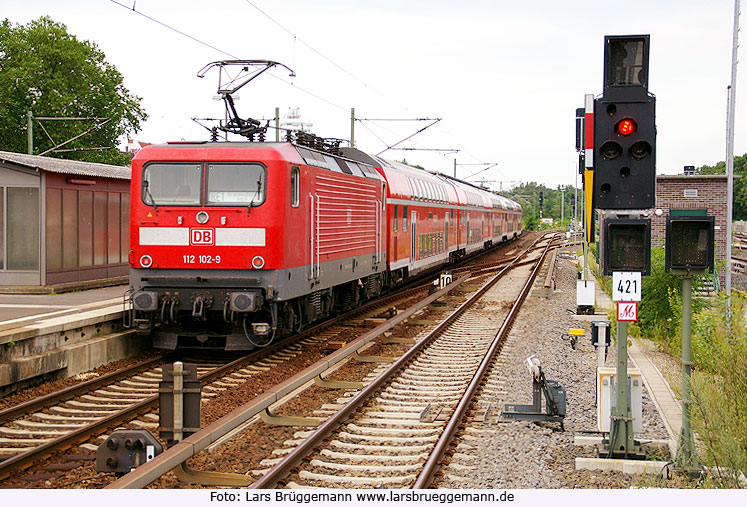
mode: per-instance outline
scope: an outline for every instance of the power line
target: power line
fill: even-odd
[[[292,31],[267,13],[258,7],[255,3],[250,0],[243,0],[247,3],[293,38],[295,42],[299,42],[308,48],[322,58],[341,71],[364,86],[364,87],[373,91],[389,101],[397,103],[407,111],[410,109],[404,104],[378,90],[377,88],[372,86],[364,80],[360,78],[315,48],[292,32]]]
[[[151,16],[145,14],[140,11],[136,10],[135,6],[130,7],[121,3],[116,0],[109,1],[137,14],[165,28],[188,38],[193,41],[234,59],[239,59],[238,57],[228,52],[216,47],[185,32],[163,22]],[[345,111],[349,109],[322,97],[319,95],[269,72],[268,74],[276,79],[336,108]]]
[[[249,0],[243,0],[291,36],[325,60],[355,80],[362,84],[365,88],[373,91],[389,101],[397,103],[407,111],[410,111],[407,106],[391,98],[341,66],[300,38],[275,19]],[[179,29],[137,10],[134,3],[131,7],[116,0],[110,0],[110,2],[135,13],[144,18],[165,28],[191,40],[196,43],[218,52],[233,59],[239,59],[238,57]],[[268,72],[270,76],[302,92],[339,110],[347,112],[349,108],[340,105],[292,82]],[[453,135],[448,131],[437,128],[439,130],[456,141]],[[476,159],[478,158],[466,151],[466,154]],[[442,157],[448,159],[447,154],[441,153]],[[414,142],[417,146],[423,146],[418,143]],[[461,150],[461,144],[457,142]],[[366,129],[372,133],[371,129]]]
[[[131,8],[115,0],[111,0],[109,1],[135,13],[151,21],[192,40],[211,49],[235,59],[239,59],[239,58],[231,54],[216,47],[182,31],[145,14],[140,11],[136,10],[134,3]]]

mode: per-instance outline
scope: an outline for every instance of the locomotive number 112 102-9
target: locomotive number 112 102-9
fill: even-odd
[[[194,255],[188,254],[183,256],[183,264],[220,264],[221,260],[221,256],[219,255],[211,256],[213,255]]]

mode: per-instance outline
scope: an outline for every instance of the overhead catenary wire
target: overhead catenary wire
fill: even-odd
[[[391,102],[396,103],[409,112],[410,110],[407,106],[391,98],[346,69],[300,38],[274,18],[261,9],[253,2],[249,0],[243,0],[292,37],[295,41],[299,42],[342,72],[361,84],[366,89],[374,92]],[[137,10],[136,5],[126,5],[117,0],[110,0],[110,2],[128,10],[164,28],[187,38],[196,43],[233,59],[239,59],[237,56],[214,45],[202,40],[141,11]],[[268,72],[268,75],[338,110],[348,112],[349,108],[336,103],[295,83]],[[456,141],[459,150],[469,157],[477,160],[478,158],[463,149],[450,132],[436,128]],[[450,160],[446,153],[439,153],[443,157]],[[389,147],[380,137],[374,136],[381,142]],[[419,143],[413,143],[422,147]],[[394,132],[384,129],[392,133]]]
[[[190,40],[229,57],[233,59],[238,59],[240,58],[230,53],[204,41],[157,19],[142,12],[137,10],[134,5],[130,7],[116,0],[110,0],[110,2],[122,7],[139,15],[165,28],[190,39]],[[278,76],[268,71],[268,75],[313,97],[343,111],[348,111],[348,108],[335,103],[319,95]]]

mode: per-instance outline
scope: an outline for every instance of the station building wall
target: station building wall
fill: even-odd
[[[0,286],[42,285],[119,279],[128,275],[129,229],[129,168],[62,160],[0,151]]]

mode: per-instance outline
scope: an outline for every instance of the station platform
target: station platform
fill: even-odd
[[[15,327],[26,327],[47,319],[74,315],[89,310],[119,305],[121,310],[124,292],[128,289],[126,284],[107,287],[60,294],[0,294],[0,331],[11,329]]]
[[[137,336],[134,330],[123,327],[123,296],[128,286],[121,285],[53,295],[29,294],[0,294],[0,397],[44,381],[69,377],[102,365],[141,353],[151,347],[150,341]]]

